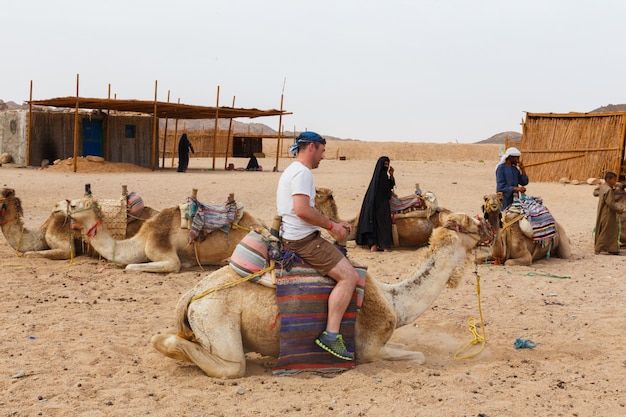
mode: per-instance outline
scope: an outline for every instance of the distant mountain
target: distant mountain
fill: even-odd
[[[25,105],[20,105],[12,101],[4,102],[4,101],[0,99],[0,111],[7,110],[23,109],[27,109],[29,105],[23,104]]]
[[[618,104],[616,105],[612,104],[608,104],[608,105],[600,107],[591,111],[590,113],[609,112],[619,112],[626,111],[626,104]]]
[[[499,133],[487,139],[475,143],[478,144],[504,144],[507,139],[516,141],[521,140],[522,134],[517,132],[511,131]]]

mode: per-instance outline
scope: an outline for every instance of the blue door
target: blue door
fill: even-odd
[[[83,119],[83,156],[93,155],[94,156],[103,156],[102,125],[102,120],[93,120]]]

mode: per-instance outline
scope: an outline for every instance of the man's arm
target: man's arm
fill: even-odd
[[[310,196],[303,194],[296,194],[292,196],[293,200],[294,210],[298,217],[310,224],[324,228],[330,231],[337,239],[342,240],[346,238],[348,233],[350,230],[350,226],[347,222],[337,223],[333,222],[318,212],[314,207],[310,206]]]

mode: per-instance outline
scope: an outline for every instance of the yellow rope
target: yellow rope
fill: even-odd
[[[476,272],[476,276],[477,282],[476,287],[478,302],[478,307],[482,332],[482,335],[479,334],[476,327],[476,318],[468,318],[469,332],[473,335],[474,339],[467,343],[456,352],[454,356],[455,359],[467,359],[477,355],[482,352],[486,344],[486,337],[485,328],[481,305],[480,296],[480,277]],[[464,357],[459,355],[466,350],[471,344],[475,345],[479,343],[481,343],[481,347],[477,352],[465,355]]]
[[[250,280],[260,276],[274,269],[274,265],[273,264],[253,274],[243,277],[239,279],[208,290],[198,295],[192,297],[191,301],[195,301],[207,295],[220,290],[232,287],[239,284]]]
[[[234,223],[230,226],[233,228],[236,228],[244,230],[249,232],[253,230],[254,229],[246,227],[239,225],[238,223]]]
[[[194,252],[196,259],[196,261],[198,265],[202,271],[204,270],[199,260],[198,252],[197,248],[198,246],[197,242],[194,241],[193,245],[194,247]]]
[[[506,230],[507,229],[517,222],[521,220],[526,215],[522,214],[518,214],[517,216],[513,218],[510,222],[503,222],[502,230]]]

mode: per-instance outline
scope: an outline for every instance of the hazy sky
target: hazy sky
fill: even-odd
[[[279,108],[284,85],[284,109],[294,114],[283,118],[284,129],[312,130],[324,135],[365,140],[473,143],[504,131],[520,131],[525,112],[587,112],[603,105],[626,103],[626,2],[622,0],[473,0],[321,0],[306,2],[295,0],[199,0],[181,1],[143,0],[107,1],[33,0],[4,2],[0,18],[2,56],[0,67],[0,100],[21,102],[29,99],[29,86],[32,79],[34,100],[76,95],[76,74],[80,75],[80,96],[106,98],[109,84],[118,98],[153,100],[156,80],[159,100],[176,102],[215,106],[218,85],[220,89],[220,105],[231,105],[235,96],[235,107]],[[279,117],[251,119],[277,129]]]

